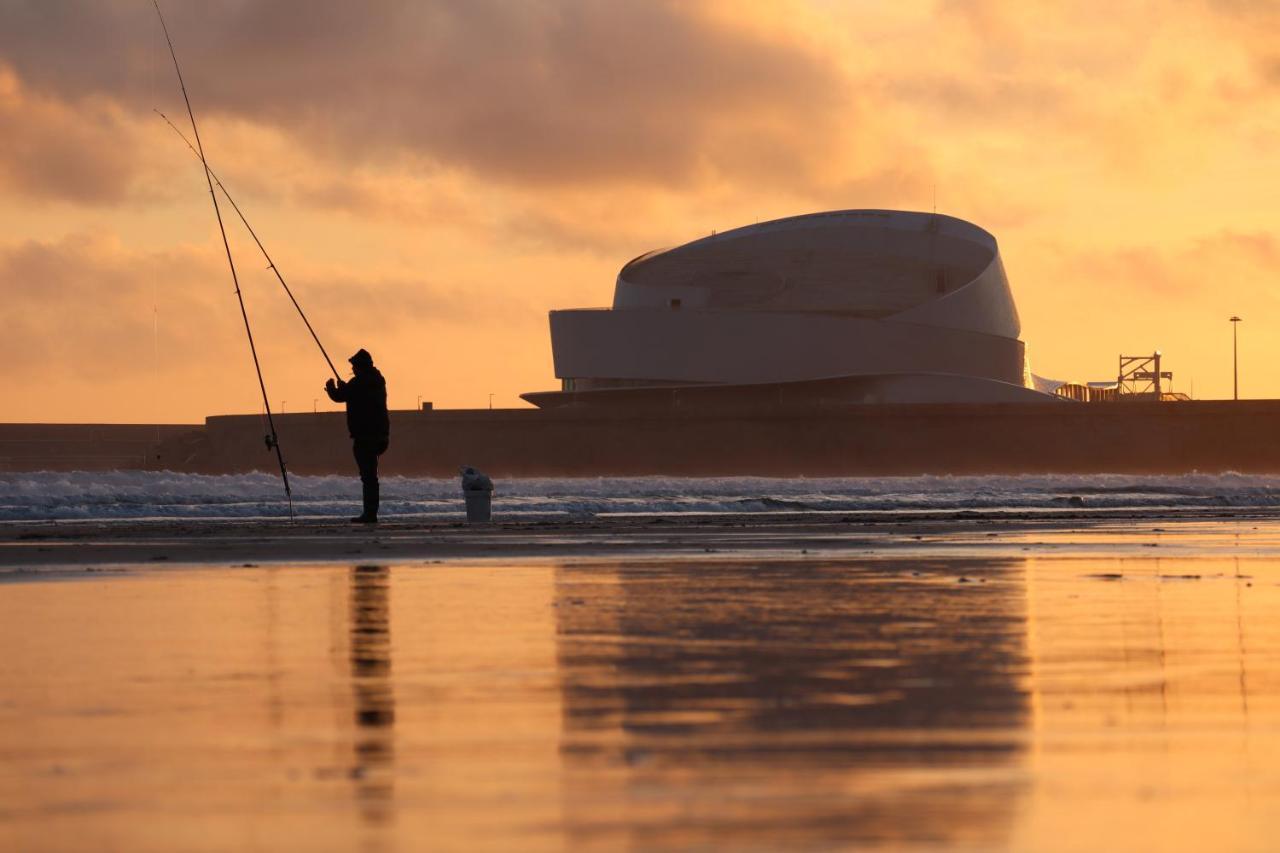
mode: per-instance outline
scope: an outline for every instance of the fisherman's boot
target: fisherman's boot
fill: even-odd
[[[376,524],[379,504],[379,483],[375,481],[362,483],[363,491],[363,514],[350,520],[352,523],[369,524]]]

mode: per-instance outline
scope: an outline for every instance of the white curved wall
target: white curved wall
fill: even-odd
[[[630,310],[569,310],[550,313],[556,377],[720,383],[747,383],[804,380],[863,374],[908,373],[942,373],[988,378],[1021,385],[1023,369],[1023,345],[1017,340],[954,329],[817,314],[634,309]]]
[[[912,309],[893,315],[891,320],[947,328],[960,329],[1018,339],[1021,331],[1020,320],[1000,256],[996,255],[989,266],[974,280],[952,292]]]

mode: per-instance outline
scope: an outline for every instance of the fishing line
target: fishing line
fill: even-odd
[[[336,379],[342,379],[304,312],[264,245],[231,195],[215,172],[206,164],[209,174],[219,190],[231,205],[260,250],[270,269],[276,276],[308,330]],[[196,156],[200,158],[200,152],[161,110],[153,110],[162,118]]]
[[[196,144],[196,150],[202,164],[230,270],[252,357],[262,397],[269,433],[265,438],[266,446],[275,452],[288,504],[290,520],[295,520],[287,471],[270,407],[269,400],[245,304],[216,194],[200,138],[194,114],[180,69],[175,49],[157,0],[152,1],[160,21],[173,62],[191,124]]]

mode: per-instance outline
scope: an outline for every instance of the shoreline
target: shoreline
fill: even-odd
[[[725,558],[734,556],[832,558],[920,557],[925,558],[1068,556],[1119,557],[1280,556],[1280,517],[1273,511],[1246,510],[1229,512],[1037,511],[1018,510],[874,514],[836,513],[613,516],[578,519],[501,520],[473,525],[451,520],[388,520],[371,529],[329,519],[290,521],[191,520],[6,522],[0,526],[0,580],[103,566],[161,567],[293,563],[487,562],[506,559]]]

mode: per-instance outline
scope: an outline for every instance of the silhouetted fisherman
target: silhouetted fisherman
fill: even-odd
[[[379,504],[378,458],[389,447],[389,419],[386,400],[386,385],[384,377],[374,366],[371,355],[362,348],[349,359],[353,370],[353,378],[347,382],[328,379],[324,390],[333,401],[346,403],[348,429],[353,442],[353,452],[362,483],[363,499],[363,514],[350,520],[354,523],[376,524]]]

